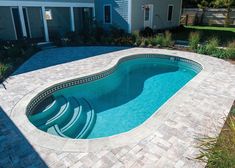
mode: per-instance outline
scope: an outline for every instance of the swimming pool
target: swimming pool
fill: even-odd
[[[185,59],[176,57],[160,55],[137,55],[135,56],[127,57],[119,61],[117,65],[106,71],[91,76],[65,82],[50,88],[36,97],[28,107],[28,118],[36,127],[51,134],[66,138],[81,139],[90,139],[110,136],[126,132],[140,125],[148,119],[154,113],[172,96],[189,81],[201,71],[200,65],[192,61]]]

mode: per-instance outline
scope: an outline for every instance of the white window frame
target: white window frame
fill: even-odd
[[[14,8],[18,8],[16,7],[10,7],[10,10],[12,22],[14,30],[15,38],[17,41],[18,39],[16,31],[14,19],[12,9]]]
[[[112,5],[110,4],[104,4],[103,7],[103,23],[106,24],[112,24]],[[110,7],[110,22],[109,23],[105,21],[105,7],[108,6]]]
[[[30,21],[29,23],[30,19],[29,21],[28,8],[26,7],[24,7],[22,8],[26,10],[26,16],[28,24],[29,34],[30,37],[27,38],[32,38],[31,30]],[[25,26],[26,26],[26,25],[25,24]]]
[[[172,22],[174,14],[174,5],[173,4],[169,4],[168,6],[167,15],[167,20],[168,22]],[[172,13],[171,20],[168,20],[169,16],[169,7],[172,6]]]

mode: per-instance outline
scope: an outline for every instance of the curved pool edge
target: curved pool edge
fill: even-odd
[[[29,138],[32,143],[45,148],[67,152],[90,152],[103,150],[110,149],[126,145],[134,144],[138,142],[146,137],[150,135],[166,120],[166,116],[171,114],[165,110],[169,110],[171,104],[177,99],[176,97],[183,93],[187,92],[187,88],[192,86],[198,83],[198,79],[202,80],[205,75],[208,71],[199,60],[191,60],[200,64],[204,69],[198,74],[183,87],[177,92],[166,102],[148,119],[144,123],[133,129],[127,132],[112,136],[103,138],[91,139],[67,139],[60,137],[54,136],[41,131],[32,125],[25,114],[28,103],[39,93],[45,89],[56,84],[70,80],[75,78],[79,78],[83,77],[100,72],[102,72],[116,65],[121,58],[131,56],[133,55],[133,53],[130,54],[124,55],[114,58],[111,63],[104,68],[90,73],[77,76],[49,83],[31,92],[18,102],[12,111],[12,116],[24,135]],[[161,53],[161,49],[160,52],[153,52],[150,54],[160,54],[173,56],[180,57],[180,56],[174,53],[170,54]],[[138,52],[134,54],[146,54],[147,53]],[[189,58],[181,57],[187,59]]]

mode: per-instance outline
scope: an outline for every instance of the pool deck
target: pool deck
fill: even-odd
[[[195,138],[205,136],[214,136],[219,134],[235,98],[235,66],[225,61],[211,57],[192,53],[172,50],[139,48],[99,47],[79,47],[77,48],[65,48],[53,49],[40,52],[35,55],[22,66],[0,86],[0,168],[13,167],[53,167],[57,168],[68,167],[80,168],[97,167],[106,168],[129,167],[137,168],[139,167],[180,168],[184,167],[189,168],[205,167],[205,164],[194,159],[199,152],[197,147],[198,142]],[[135,129],[123,134],[110,137],[93,140],[66,140],[63,138],[52,136],[37,130],[26,118],[22,110],[30,98],[41,90],[58,82],[100,72],[115,65],[120,58],[136,54],[145,54],[162,54],[183,57],[200,63],[204,69],[184,87],[170,99],[149,119],[143,124]]]

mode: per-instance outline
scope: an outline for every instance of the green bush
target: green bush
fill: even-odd
[[[142,39],[139,34],[139,31],[135,31],[132,33],[132,37],[133,45],[138,46],[140,46],[142,42]]]
[[[144,44],[146,47],[150,45],[151,44],[151,40],[148,38],[147,38],[144,40]]]
[[[232,59],[235,59],[235,41],[231,42],[228,44],[227,51],[228,57]]]
[[[14,44],[12,48],[11,46],[8,50],[7,48],[7,56],[11,58],[20,57],[22,56],[22,49],[19,47],[15,45]]]
[[[166,47],[172,47],[173,45],[172,34],[168,31],[167,30],[164,34],[163,46]]]
[[[219,46],[219,40],[218,39],[214,37],[215,38],[212,38],[207,42],[205,46],[206,52],[206,54],[211,55],[213,55],[213,52],[214,54]]]
[[[157,35],[155,38],[157,45],[162,46],[163,46],[164,40],[164,35]]]
[[[7,74],[12,68],[13,67],[9,64],[4,64],[0,63],[0,82],[2,82],[5,78],[5,77]]]
[[[160,34],[156,36],[155,37],[150,39],[151,42],[150,42],[152,46],[168,47],[172,47],[174,42],[173,42],[172,38],[172,34],[168,31],[167,30],[164,34]]]
[[[201,46],[197,48],[197,52],[201,54],[204,54],[214,56],[220,58],[228,57],[225,55],[227,55],[226,52],[225,53],[223,49],[219,49],[218,46],[219,48],[219,42],[217,38],[211,38],[206,44]]]
[[[155,37],[150,39],[150,44],[153,46],[157,46],[158,45],[157,40],[157,38]]]
[[[200,33],[196,32],[191,32],[189,36],[189,46],[191,50],[196,51],[198,48],[200,41]]]

